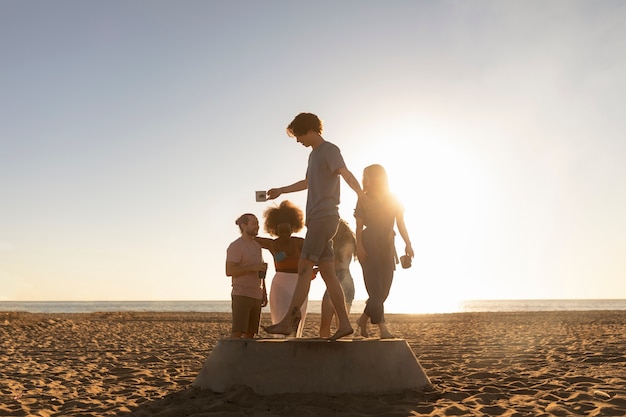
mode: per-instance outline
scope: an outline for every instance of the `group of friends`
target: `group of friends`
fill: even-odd
[[[305,178],[290,185],[267,190],[267,198],[273,200],[284,194],[307,190],[306,213],[286,199],[276,207],[270,207],[264,213],[264,229],[272,238],[259,237],[259,220],[254,214],[244,213],[236,221],[242,235],[227,248],[226,275],[232,278],[232,338],[252,338],[258,333],[261,311],[269,302],[272,325],[262,327],[267,333],[286,336],[292,334],[301,337],[311,281],[319,274],[327,285],[323,299],[319,336],[335,340],[355,333],[348,316],[354,296],[354,283],[348,267],[355,255],[361,265],[368,298],[363,312],[356,323],[361,336],[369,338],[368,323],[379,326],[380,338],[394,338],[385,324],[384,305],[390,290],[398,258],[395,247],[395,226],[405,244],[404,256],[410,259],[415,256],[404,220],[404,207],[390,191],[386,171],[380,164],[370,165],[363,170],[362,186],[346,166],[339,148],[322,137],[323,125],[319,117],[311,113],[299,113],[287,127],[287,134],[306,147],[311,147]],[[356,224],[355,233],[339,215],[340,177],[344,180],[357,195],[358,199],[354,213]],[[268,265],[263,261],[262,249],[268,250],[273,256],[276,273],[272,280],[269,298],[264,280]],[[306,226],[305,238],[293,236]],[[333,316],[336,321],[336,331],[330,335]]]

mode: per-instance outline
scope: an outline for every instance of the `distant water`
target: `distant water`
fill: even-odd
[[[24,302],[0,301],[0,311],[15,311],[35,313],[79,313],[125,311],[152,312],[231,312],[231,305],[229,300],[220,300],[216,301],[74,301]],[[580,311],[603,310],[626,310],[626,299],[612,300],[604,299],[600,300],[470,300],[460,302],[456,308],[447,312],[517,312],[540,311]],[[312,313],[319,313],[321,302],[317,300],[310,300],[308,311]],[[352,306],[352,313],[362,311],[365,301],[361,300],[355,300]],[[424,311],[414,311],[415,314],[428,313]],[[388,308],[388,313],[394,313],[393,308]]]

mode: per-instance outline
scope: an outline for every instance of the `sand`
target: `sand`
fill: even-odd
[[[261,396],[242,386],[220,394],[190,387],[218,339],[227,337],[230,331],[230,315],[226,313],[131,313],[55,314],[0,313],[0,416],[122,416],[385,416],[626,416],[626,311],[592,312],[468,313],[433,315],[388,315],[389,328],[397,337],[406,339],[432,382],[432,386],[423,392],[411,391],[380,395],[357,395],[281,394]],[[315,336],[319,315],[309,314],[304,336]]]

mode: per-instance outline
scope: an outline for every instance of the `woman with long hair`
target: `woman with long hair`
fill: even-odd
[[[383,166],[375,164],[364,168],[362,181],[365,198],[359,199],[354,213],[356,220],[356,230],[357,256],[362,267],[365,286],[369,296],[363,313],[357,321],[360,333],[364,337],[369,337],[367,326],[368,321],[379,326],[380,337],[384,339],[394,337],[389,331],[385,323],[384,312],[384,303],[389,294],[397,261],[397,256],[394,243],[395,239],[394,224],[405,243],[405,254],[412,258],[414,254],[404,220],[404,207],[389,190],[388,179],[386,172]]]

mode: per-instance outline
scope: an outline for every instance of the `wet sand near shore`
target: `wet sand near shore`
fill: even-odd
[[[148,416],[415,416],[626,416],[626,311],[586,311],[575,312],[471,313],[425,315],[387,315],[388,326],[395,336],[406,340],[434,385],[429,390],[376,395],[356,395],[282,394],[261,396],[242,386],[221,394],[195,389],[191,385],[217,341],[230,334],[230,313],[144,313],[140,312],[69,314],[0,313],[0,416],[114,416],[125,415]],[[316,337],[319,314],[308,314],[304,337]],[[264,313],[263,322],[269,324],[269,316]],[[353,324],[358,316],[351,314]]]

